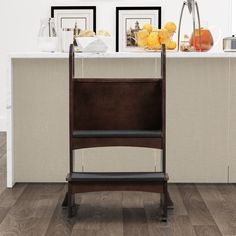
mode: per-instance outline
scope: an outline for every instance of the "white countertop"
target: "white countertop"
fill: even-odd
[[[76,58],[108,58],[112,59],[131,58],[159,58],[160,56],[160,52],[109,52],[107,53],[76,53]],[[167,54],[167,58],[236,58],[236,52],[201,52],[175,52],[177,51],[172,52],[168,51]],[[9,54],[9,55],[11,59],[64,59],[68,58],[69,53],[54,52],[56,53],[38,52],[13,52]]]

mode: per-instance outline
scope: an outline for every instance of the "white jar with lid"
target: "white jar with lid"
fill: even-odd
[[[74,28],[63,28],[61,34],[61,46],[62,52],[66,52],[67,54],[69,51],[69,47],[71,43],[72,45],[74,38]]]

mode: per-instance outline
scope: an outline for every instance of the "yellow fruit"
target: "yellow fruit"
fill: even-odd
[[[165,39],[167,40],[160,40],[161,45],[162,44],[165,44],[168,49],[168,47],[169,43],[170,45],[171,40],[169,39]]]
[[[177,28],[174,22],[169,22],[165,24],[164,28],[169,32],[175,32]]]
[[[161,45],[159,40],[158,31],[154,31],[152,32],[151,32],[148,38],[148,42],[147,44],[148,48],[158,50],[161,48]]]
[[[151,24],[147,23],[145,25],[144,23],[143,29],[146,30],[150,33],[152,32],[153,28]]]
[[[165,29],[159,29],[158,32],[159,37],[163,39],[166,39],[168,36],[168,31]]]
[[[167,49],[172,50],[176,49],[177,43],[175,41],[171,41],[166,45],[167,47]]]
[[[146,30],[140,30],[137,35],[138,37],[138,45],[139,47],[143,47],[147,46],[148,42],[148,40],[149,32]]]
[[[138,35],[138,39],[143,39],[148,37],[149,36],[149,32],[146,30],[140,30],[137,35]]]

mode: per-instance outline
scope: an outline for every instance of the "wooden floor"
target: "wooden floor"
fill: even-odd
[[[8,235],[37,236],[45,235],[50,236],[66,235],[93,236],[170,236],[174,235],[179,236],[215,236],[226,235],[224,236],[236,235],[236,185],[202,185],[184,184],[178,185],[172,184],[169,188],[170,193],[175,205],[175,209],[169,212],[169,221],[165,223],[158,222],[159,195],[147,193],[115,192],[110,192],[92,193],[77,195],[77,202],[81,205],[76,217],[71,219],[67,219],[66,212],[61,206],[66,189],[65,184],[18,184],[12,189],[6,189],[6,135],[0,132],[0,236]]]

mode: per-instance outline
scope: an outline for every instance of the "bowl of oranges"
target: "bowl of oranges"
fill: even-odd
[[[158,29],[154,28],[151,24],[146,23],[146,25],[145,23],[142,30],[141,30],[137,33],[138,45],[141,48],[143,48],[148,51],[157,51],[161,50],[162,43],[166,45],[167,50],[175,50],[177,46],[177,42],[173,40],[173,37],[176,31],[176,27],[175,23],[171,22],[169,22],[165,24],[164,28],[160,29]]]

